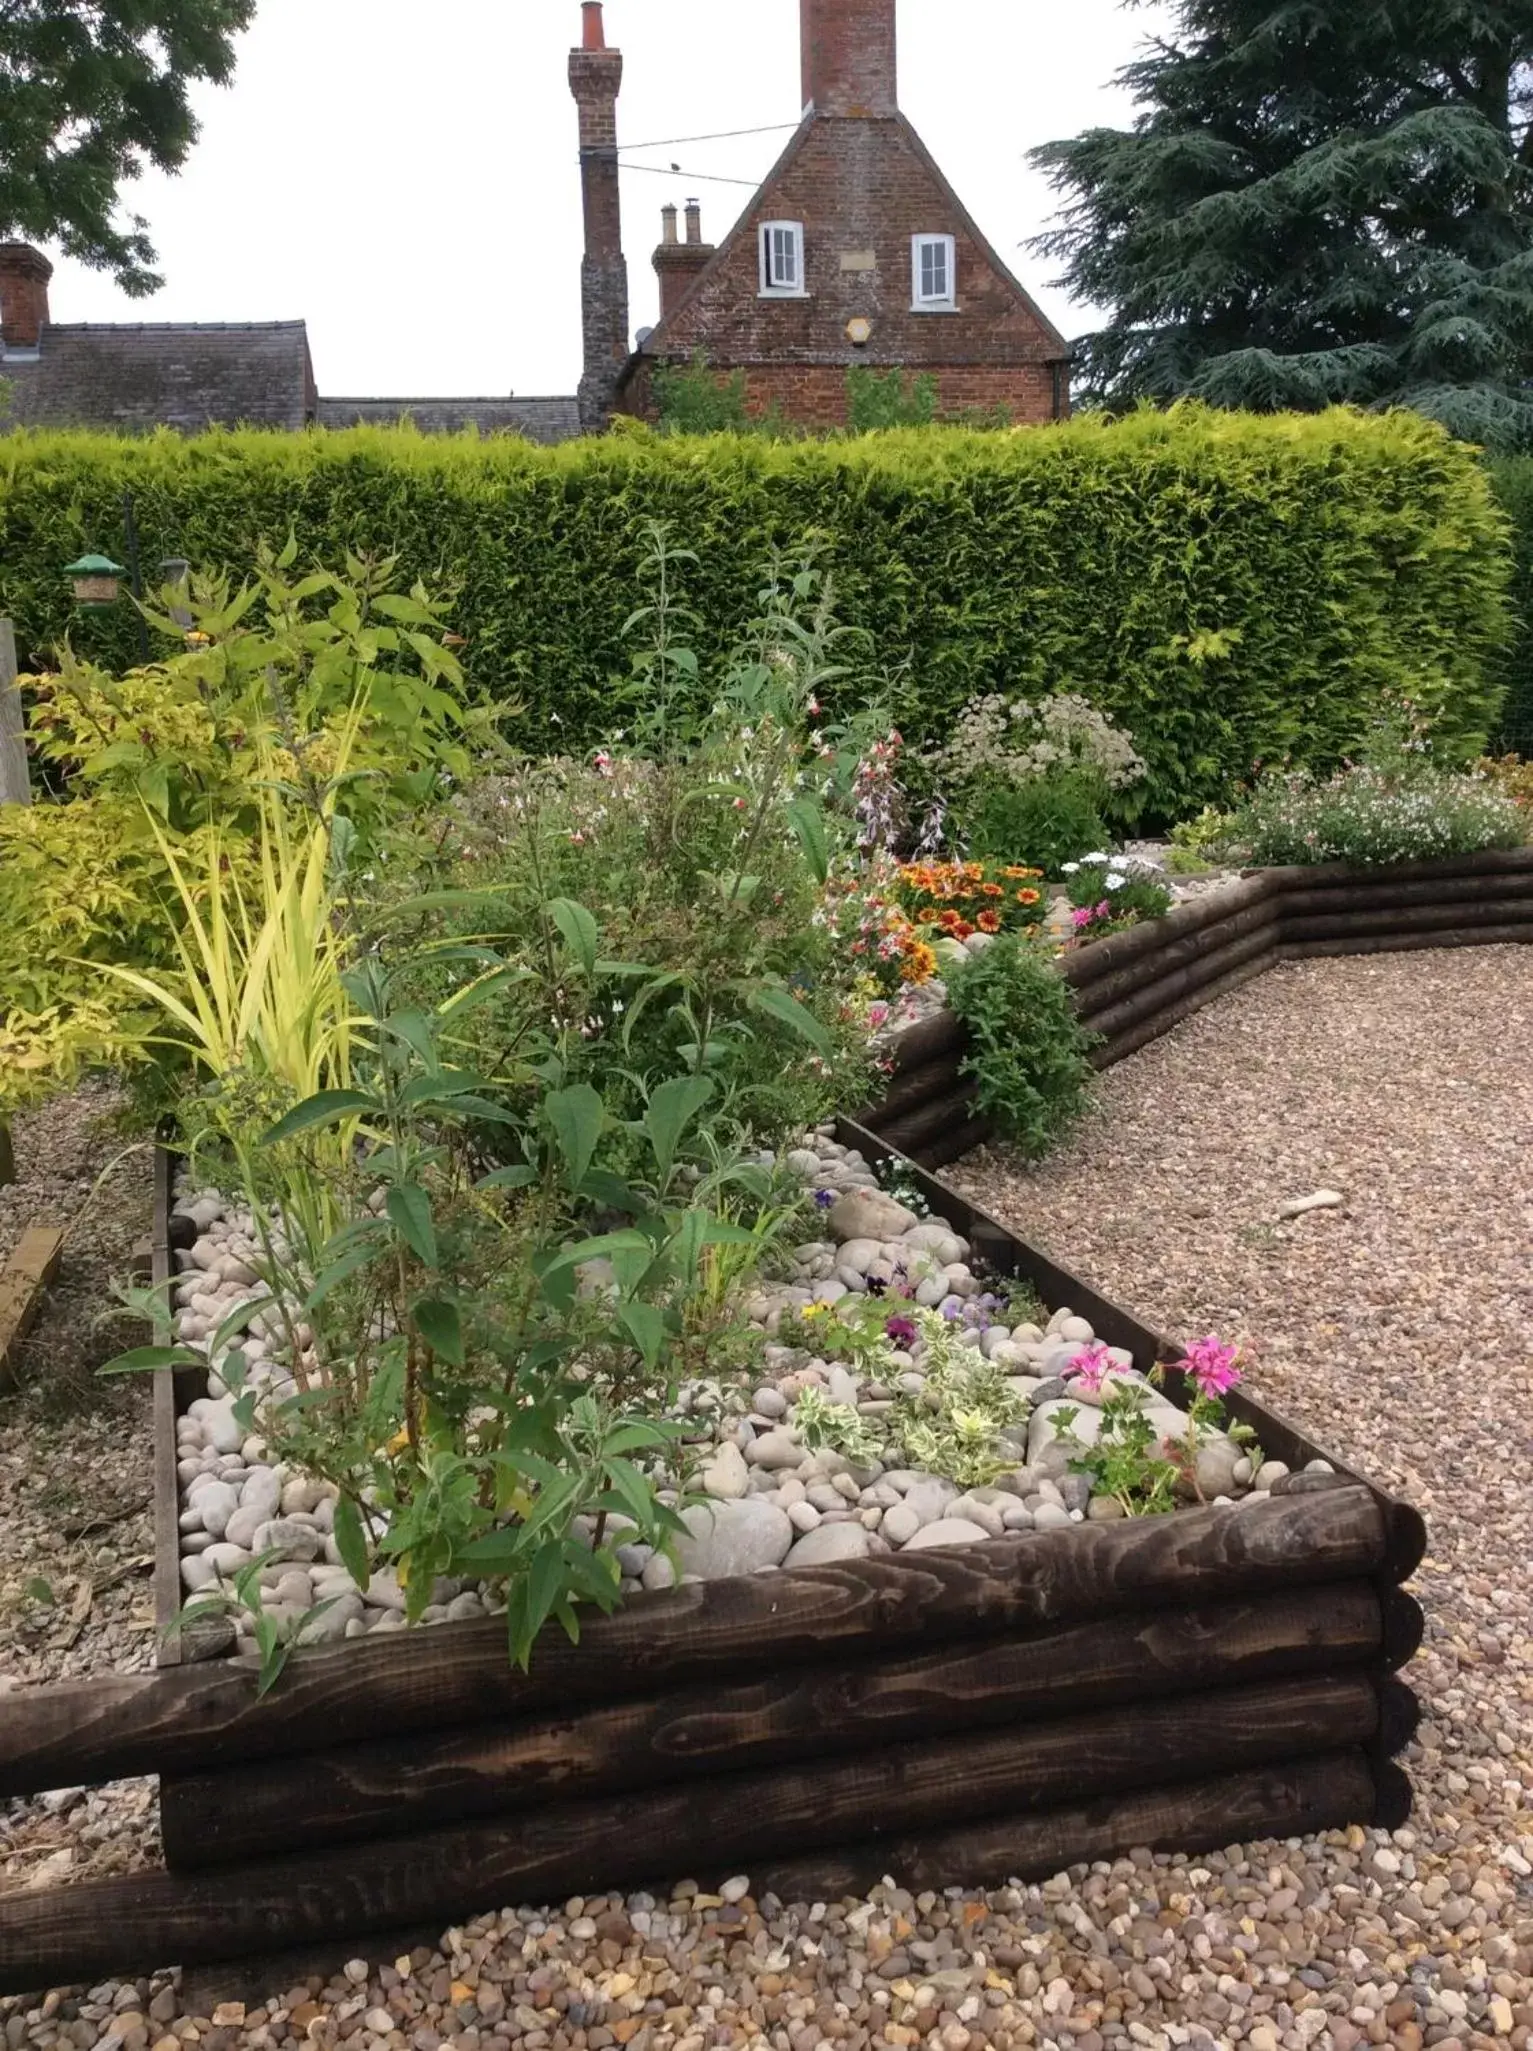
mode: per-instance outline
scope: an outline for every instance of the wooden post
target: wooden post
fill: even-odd
[[[29,804],[31,796],[28,763],[25,744],[25,725],[18,682],[18,667],[13,626],[8,618],[0,617],[0,803]]]

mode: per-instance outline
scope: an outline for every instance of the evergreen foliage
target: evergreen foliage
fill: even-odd
[[[864,631],[888,678],[887,707],[914,752],[946,742],[965,703],[989,690],[1027,698],[1078,690],[1128,731],[1146,762],[1145,818],[1177,819],[1228,796],[1259,759],[1328,768],[1360,743],[1384,694],[1403,691],[1440,721],[1438,746],[1455,759],[1479,753],[1497,716],[1507,633],[1505,524],[1478,460],[1414,413],[1259,418],[1184,407],[998,434],[937,426],[827,442],[626,433],[545,450],[513,439],[429,438],[406,428],[288,436],[257,431],[143,439],[21,432],[0,438],[0,610],[14,618],[24,666],[68,633],[82,654],[125,669],[136,660],[132,607],[76,615],[61,565],[94,548],[122,557],[121,492],[132,485],[143,561],[181,555],[200,568],[242,574],[257,541],[296,535],[301,560],[335,561],[348,548],[398,552],[401,578],[453,586],[448,606],[473,679],[523,709],[508,733],[532,751],[593,748],[643,705],[623,630],[653,517],[698,559],[687,567],[688,634],[704,676],[736,645],[768,557],[818,533],[841,618]],[[863,686],[832,685],[824,693],[829,716],[866,705]]]
[[[187,90],[193,82],[227,82],[234,68],[233,39],[252,19],[256,0],[12,0],[0,8],[0,239],[59,242],[67,254],[92,267],[111,271],[124,291],[137,297],[158,289],[154,252],[143,219],[131,215],[126,228],[115,218],[121,186],[148,168],[169,172],[180,170],[198,133]]]
[[[1225,407],[1314,410],[1336,402],[1413,405],[1466,437],[1500,448],[1533,446],[1533,0],[1177,0],[1174,29],[1121,74],[1144,108],[1131,132],[1099,128],[1033,152],[1066,200],[1059,227],[1039,240],[1081,297],[1112,310],[1106,326],[1078,345],[1084,394],[1114,402],[1194,396]]]

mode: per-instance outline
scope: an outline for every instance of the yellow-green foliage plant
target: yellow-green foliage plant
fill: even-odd
[[[344,575],[295,573],[292,543],[278,556],[262,550],[254,576],[238,588],[217,577],[193,585],[188,633],[165,612],[151,615],[175,652],[120,677],[64,646],[57,671],[30,678],[32,742],[50,777],[64,781],[66,796],[0,812],[0,1116],[70,1083],[89,1065],[142,1069],[156,1054],[144,990],[107,974],[109,967],[174,974],[187,890],[205,913],[223,863],[242,889],[252,885],[274,822],[266,793],[280,792],[282,816],[327,815],[356,858],[386,821],[423,804],[468,767],[481,721],[466,708],[461,667],[444,641],[438,601],[421,585],[402,590],[394,562],[347,556]]]
[[[115,536],[123,489],[131,485],[145,553],[239,570],[255,536],[297,535],[302,556],[331,562],[363,536],[397,552],[401,579],[454,579],[453,624],[469,638],[476,675],[526,707],[517,735],[529,749],[577,753],[611,738],[614,679],[630,669],[623,634],[652,516],[697,560],[687,586],[701,675],[715,674],[749,617],[761,562],[817,531],[843,620],[869,632],[882,662],[901,671],[891,710],[913,751],[944,742],[963,703],[990,690],[1027,698],[1081,690],[1132,734],[1147,763],[1145,816],[1170,821],[1230,799],[1258,762],[1328,768],[1358,749],[1382,692],[1403,690],[1436,715],[1438,751],[1464,761],[1482,752],[1503,692],[1507,527],[1476,454],[1414,413],[1248,416],[1188,407],[1006,432],[935,426],[827,442],[632,432],[545,449],[509,438],[431,438],[400,428],[289,436],[252,432],[141,439],[20,433],[0,438],[0,607],[17,619],[23,647],[47,645],[69,625],[69,593],[57,565]],[[129,661],[133,624],[125,609],[81,623],[80,647]]]

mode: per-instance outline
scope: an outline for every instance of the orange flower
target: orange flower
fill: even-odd
[[[989,898],[1001,898],[1004,894],[1003,888],[1000,884],[993,882],[986,882],[980,886],[981,894]]]
[[[959,914],[951,908],[941,912],[938,922],[944,931],[950,933],[954,932],[962,922]]]
[[[960,920],[951,930],[952,937],[960,941],[966,940],[974,934],[975,927],[967,921]]]
[[[977,925],[979,931],[988,934],[995,934],[1000,930],[1001,922],[999,914],[992,910],[983,912],[978,916]]]
[[[1015,901],[1024,906],[1034,906],[1040,901],[1040,893],[1035,889],[1025,888],[1018,890],[1015,894]]]
[[[982,880],[984,872],[983,865],[979,863],[967,863],[962,865],[961,874],[969,880],[976,882]]]
[[[1016,865],[1010,865],[1003,869],[1002,874],[1007,880],[1016,881],[1022,881],[1039,878],[1043,872],[1035,868]]]
[[[922,942],[907,951],[905,959],[905,974],[908,981],[918,984],[931,980],[937,970],[937,959],[933,950]]]

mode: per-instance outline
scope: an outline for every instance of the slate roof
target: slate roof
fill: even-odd
[[[362,425],[392,425],[406,419],[425,434],[453,434],[471,428],[483,435],[512,432],[537,443],[552,444],[580,437],[581,431],[576,397],[383,398],[319,398],[316,423],[325,429]]]
[[[126,433],[146,433],[164,425],[189,434],[214,425],[302,429],[313,417],[315,398],[305,323],[49,324],[36,354],[7,351],[0,360],[0,375],[12,386],[11,423],[38,427],[91,427]]]

